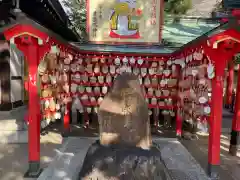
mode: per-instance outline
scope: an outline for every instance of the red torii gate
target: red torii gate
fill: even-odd
[[[37,177],[41,173],[40,162],[40,99],[38,95],[37,85],[36,80],[38,66],[40,62],[46,53],[50,52],[51,46],[57,45],[61,49],[65,51],[72,52],[74,51],[72,47],[64,42],[61,42],[45,33],[39,30],[31,25],[25,24],[18,24],[4,31],[5,38],[9,41],[14,41],[18,49],[22,51],[25,56],[28,63],[29,70],[29,74],[27,86],[25,86],[29,93],[29,126],[28,131],[29,157],[28,155],[29,161],[29,169],[25,176],[30,177]],[[65,113],[64,120],[65,124],[69,124],[69,113]]]
[[[37,177],[41,171],[40,167],[40,101],[37,92],[36,77],[38,64],[46,53],[50,51],[52,45],[58,45],[59,47],[74,54],[78,51],[74,47],[65,42],[58,41],[58,40],[44,32],[28,24],[17,24],[10,28],[5,30],[4,34],[7,40],[11,42],[14,37],[14,41],[17,46],[25,55],[29,64],[29,79],[28,83],[29,99],[29,169],[26,175],[32,177]],[[201,46],[204,50],[205,54],[210,58],[215,65],[215,77],[212,81],[212,94],[210,122],[210,128],[208,162],[209,164],[208,172],[210,177],[218,177],[217,172],[215,169],[220,163],[220,138],[221,132],[222,108],[222,100],[219,100],[223,93],[223,88],[224,70],[227,64],[232,58],[234,54],[240,51],[240,46],[237,45],[240,41],[240,34],[234,29],[230,29],[199,41],[195,46]],[[240,110],[240,90],[238,90],[237,98],[239,102],[236,106],[236,113],[233,126],[233,131],[236,137],[239,135],[240,127],[240,115],[238,115],[238,110]],[[66,126],[69,122],[69,114],[66,114],[64,119]],[[191,47],[185,47],[182,51],[184,52],[194,47],[190,46]]]
[[[218,98],[223,97],[224,79],[225,73],[225,68],[230,60],[232,62],[232,57],[240,50],[240,46],[238,44],[240,41],[240,34],[236,30],[230,29],[218,34],[211,37],[203,47],[205,52],[209,57],[215,64],[215,77],[212,81],[212,87],[211,108],[211,112],[209,121],[210,127],[209,139],[208,146],[208,164],[209,162],[208,171],[210,177],[216,178],[219,176],[215,173],[218,171],[214,169],[216,169],[220,163],[220,140],[221,132],[222,118],[223,100]],[[235,124],[240,123],[240,122],[235,121]]]

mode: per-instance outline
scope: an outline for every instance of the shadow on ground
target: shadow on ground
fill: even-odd
[[[232,180],[239,180],[240,178],[239,174],[240,170],[240,158],[238,157],[234,157],[228,154],[228,151],[229,145],[224,142],[229,142],[229,138],[226,136],[222,135],[221,142],[221,165],[219,169],[220,180],[227,180],[225,179]],[[181,140],[181,142],[185,147],[199,163],[204,170],[207,170],[208,158],[208,137],[201,137],[200,135],[199,140],[195,141],[193,141]]]
[[[3,180],[24,180],[23,176],[24,174],[28,169],[28,144],[24,143],[22,144],[0,144],[0,179]],[[61,147],[62,140],[61,136],[55,133],[50,133],[44,137],[41,138],[41,167],[43,168],[47,167],[56,155],[57,150]]]

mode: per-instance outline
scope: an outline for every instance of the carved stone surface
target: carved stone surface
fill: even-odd
[[[124,144],[141,147],[145,149],[149,149],[151,145],[151,141],[150,124],[148,114],[148,106],[145,101],[144,94],[137,76],[129,73],[123,73],[117,77],[112,88],[108,94],[104,98],[100,105],[98,113],[100,138],[100,142],[102,145],[115,144]]]
[[[79,180],[87,180],[91,179],[106,180],[131,180],[135,179],[140,180],[169,180],[168,175],[164,165],[161,160],[161,155],[159,150],[155,147],[153,147],[149,150],[144,150],[140,148],[136,147],[132,147],[124,145],[117,145],[103,146],[97,141],[89,148],[82,167],[81,171],[79,175]]]

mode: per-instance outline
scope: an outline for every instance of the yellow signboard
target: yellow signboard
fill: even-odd
[[[163,0],[87,0],[87,29],[89,37],[89,41],[93,43],[125,44],[156,44],[160,42],[161,38],[161,30],[163,13]]]

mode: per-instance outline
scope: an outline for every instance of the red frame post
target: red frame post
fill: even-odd
[[[70,115],[71,111],[70,113],[71,109],[71,104],[68,102],[65,106],[64,115],[63,122],[64,120],[63,124],[64,122],[64,131],[65,131],[63,135],[65,138],[67,135],[67,134],[70,130]]]
[[[176,118],[176,136],[180,138],[182,137],[182,113],[181,104],[179,98],[177,99],[177,103]],[[181,67],[179,66],[177,66],[177,73],[179,77],[178,81],[178,85],[179,85],[179,83],[181,79],[180,79],[182,75],[181,72]],[[178,92],[180,92],[180,88],[178,87]]]
[[[229,53],[225,53],[225,49],[224,49],[220,47],[216,49],[214,49],[208,46],[205,46],[204,49],[206,54],[211,60],[215,65],[215,76],[212,80],[212,87],[211,108],[211,112],[209,120],[210,128],[209,132],[208,151],[208,174],[211,178],[216,179],[220,178],[219,177],[217,168],[219,167],[220,163],[220,141],[221,133],[222,119],[223,101],[218,98],[223,97],[224,79],[224,70],[227,64],[227,62],[230,58],[230,54]]]
[[[234,115],[232,125],[231,139],[230,142],[229,153],[234,156],[238,155],[237,154],[238,147],[239,143],[238,140],[239,142],[240,126],[240,72],[238,69],[238,80],[237,84],[236,99],[236,104],[234,110]]]
[[[182,134],[182,122],[181,109],[179,109],[181,107],[178,107],[178,110],[175,112],[177,112],[176,115],[176,136],[180,138],[181,138]]]
[[[240,50],[239,44],[240,40],[240,35],[237,31],[233,29],[229,29],[211,37],[203,47],[206,54],[215,64],[215,76],[212,82],[212,89],[211,108],[211,112],[209,121],[210,125],[209,141],[208,143],[209,147],[208,152],[208,173],[211,178],[216,179],[218,178],[218,172],[216,169],[220,164],[220,140],[221,132],[223,101],[218,99],[223,95],[223,86],[224,70],[229,60],[232,60],[233,56]]]
[[[23,35],[15,38],[15,42],[19,50],[23,52],[26,58],[29,65],[29,73],[27,87],[26,87],[29,92],[29,100],[28,111],[29,116],[28,139],[28,147],[29,153],[28,157],[29,161],[29,167],[28,172],[24,175],[27,177],[38,177],[41,172],[40,163],[40,99],[38,93],[37,84],[36,79],[37,81],[37,75],[38,65],[43,56],[50,50],[50,46],[46,44],[42,45],[38,45],[38,39],[29,35]]]
[[[233,62],[230,61],[229,63],[228,74],[227,80],[226,95],[226,101],[225,105],[228,109],[229,108],[232,102],[233,89],[234,77],[234,66]]]

